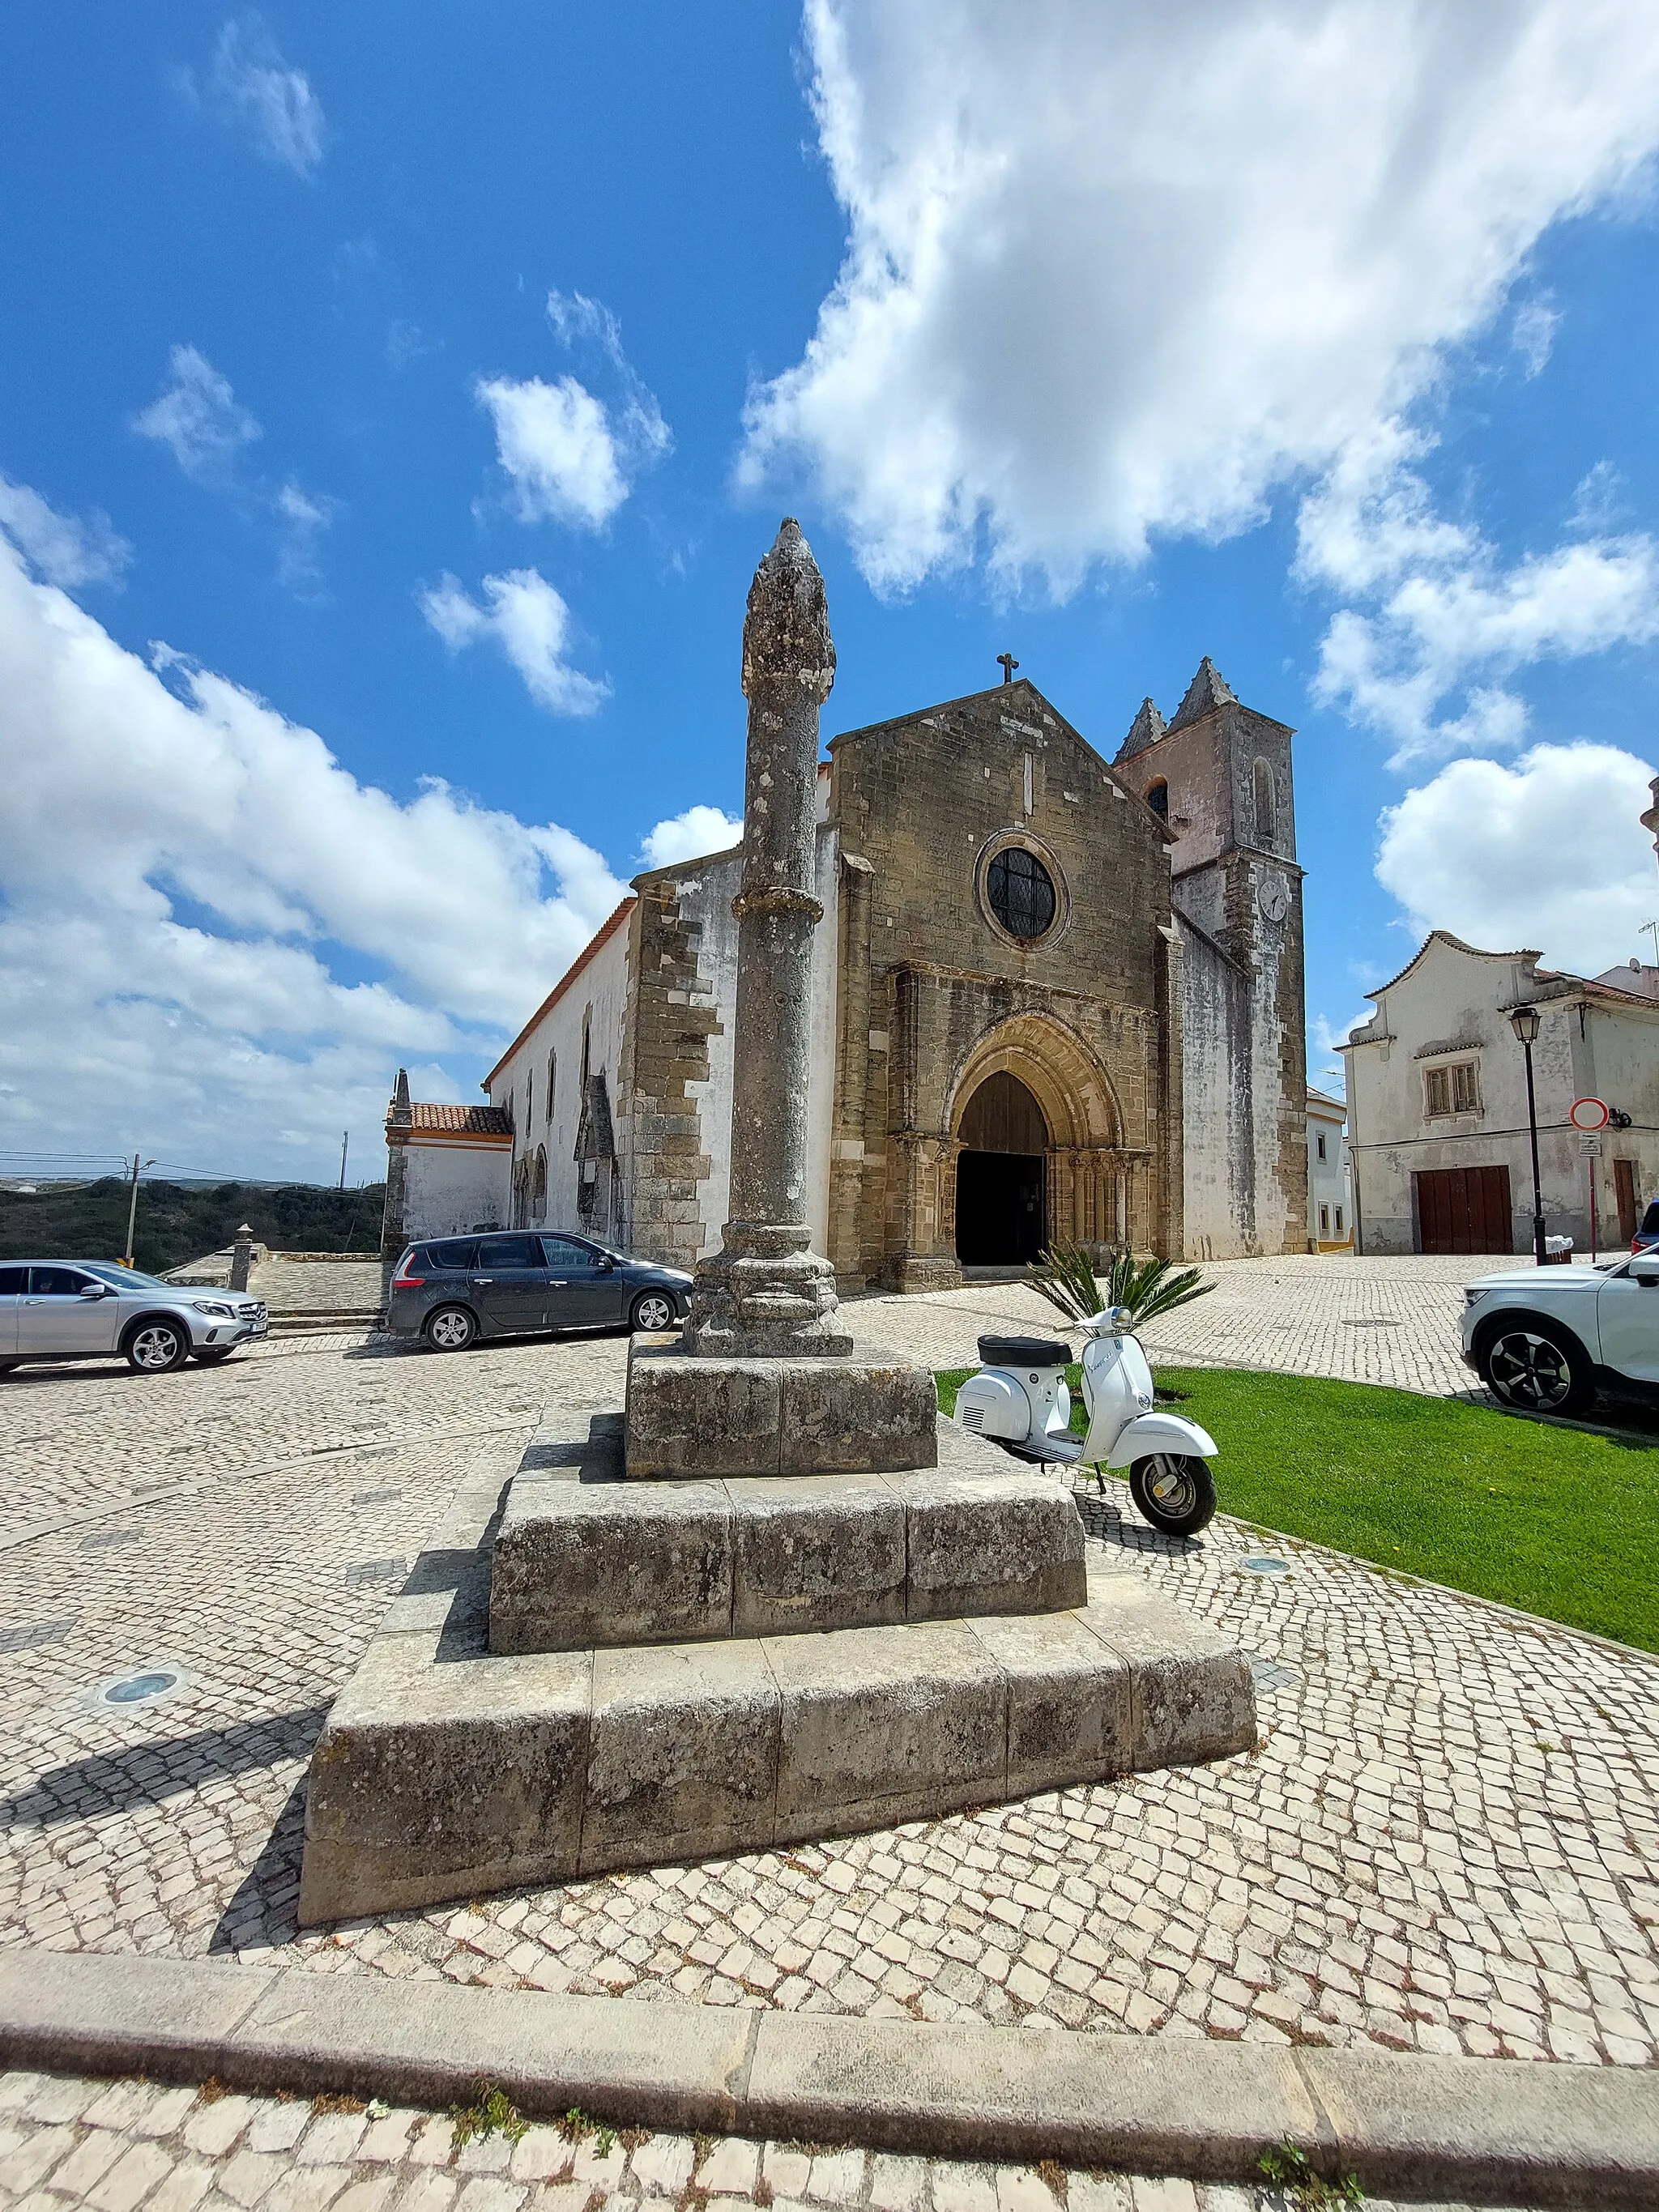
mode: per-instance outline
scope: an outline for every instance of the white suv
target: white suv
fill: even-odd
[[[1659,1402],[1659,1252],[1643,1252],[1605,1268],[1580,1266],[1528,1267],[1484,1276],[1467,1285],[1462,1327],[1462,1357],[1500,1401],[1521,1411],[1571,1414],[1585,1410],[1599,1390]]]

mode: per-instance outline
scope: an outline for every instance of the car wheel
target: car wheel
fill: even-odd
[[[429,1346],[435,1351],[445,1352],[456,1352],[467,1348],[478,1334],[477,1320],[465,1307],[451,1305],[439,1308],[428,1317],[423,1332]]]
[[[1203,1528],[1213,1516],[1217,1503],[1213,1480],[1207,1462],[1197,1455],[1158,1453],[1134,1462],[1129,1473],[1129,1487],[1134,1504],[1147,1521],[1164,1534],[1186,1536]]]
[[[666,1293],[657,1290],[647,1290],[635,1297],[630,1310],[629,1326],[635,1332],[662,1332],[672,1328],[676,1316],[675,1303]]]
[[[191,1356],[202,1364],[213,1365],[223,1363],[230,1358],[237,1347],[234,1346],[198,1348]]]
[[[1565,1330],[1558,1331],[1529,1318],[1506,1325],[1499,1322],[1482,1340],[1477,1352],[1480,1376],[1501,1403],[1520,1412],[1567,1415],[1584,1410],[1595,1394],[1591,1365],[1580,1344]]]
[[[139,1322],[128,1334],[122,1349],[132,1370],[141,1374],[157,1374],[173,1371],[184,1365],[191,1352],[188,1333],[181,1324],[161,1318]]]

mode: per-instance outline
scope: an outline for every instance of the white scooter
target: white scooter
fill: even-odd
[[[982,1366],[958,1391],[955,1417],[965,1431],[994,1442],[1017,1457],[1040,1465],[1081,1464],[1127,1469],[1131,1496],[1145,1518],[1165,1533],[1187,1536],[1206,1526],[1216,1510],[1215,1486],[1206,1462],[1217,1455],[1218,1445],[1201,1425],[1156,1407],[1152,1375],[1125,1307],[1105,1309],[1080,1324],[1086,1340],[1082,1353],[1083,1396],[1089,1417],[1086,1434],[1080,1439],[1071,1432],[1071,1399],[1063,1372],[1072,1356],[1061,1340],[988,1334],[977,1340]]]

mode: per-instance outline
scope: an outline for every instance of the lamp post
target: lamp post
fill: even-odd
[[[1513,1031],[1524,1053],[1534,1203],[1534,1243],[1535,1264],[1545,1265],[1545,1226],[1541,1193],[1532,1048],[1540,1030],[1540,1018],[1535,1008],[1528,1004],[1513,1007],[1510,1017]]]

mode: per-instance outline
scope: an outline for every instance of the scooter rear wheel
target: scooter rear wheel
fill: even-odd
[[[1176,1535],[1189,1535],[1205,1528],[1214,1516],[1217,1502],[1213,1480],[1207,1462],[1200,1456],[1159,1453],[1133,1462],[1128,1478],[1132,1498],[1143,1516],[1161,1532]]]

